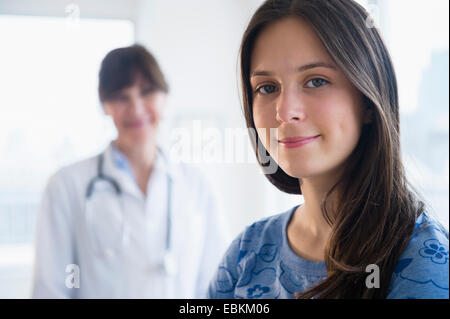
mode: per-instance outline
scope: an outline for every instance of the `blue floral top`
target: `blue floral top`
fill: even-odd
[[[297,206],[287,212],[258,221],[245,229],[231,244],[221,262],[210,285],[208,294],[208,298],[294,298],[294,293],[303,291],[327,277],[325,262],[315,262],[303,259],[292,251],[287,241],[286,228]],[[424,212],[417,220],[414,233],[407,247],[400,257],[392,278],[388,293],[388,298],[414,299],[418,298],[449,299],[449,248],[448,231],[444,230]]]

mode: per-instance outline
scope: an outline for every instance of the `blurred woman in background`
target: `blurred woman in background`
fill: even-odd
[[[105,113],[111,116],[117,129],[118,137],[99,155],[61,169],[49,181],[43,199],[37,227],[33,298],[205,298],[207,285],[225,248],[227,232],[207,183],[200,173],[193,168],[185,165],[171,163],[155,142],[169,87],[154,57],[142,46],[134,45],[111,51],[103,60],[99,75],[99,96]]]

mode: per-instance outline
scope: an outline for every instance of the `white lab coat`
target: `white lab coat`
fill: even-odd
[[[148,186],[147,196],[143,195],[131,175],[117,167],[113,159],[113,152],[111,144],[104,153],[104,174],[116,179],[123,191],[121,202],[110,183],[97,182],[86,212],[86,190],[89,183],[97,174],[98,156],[88,159],[62,169],[50,178],[43,197],[36,232],[36,249],[32,296],[38,298],[206,298],[207,287],[229,242],[228,230],[222,215],[218,210],[207,182],[197,170],[187,165],[171,163],[158,155]],[[160,268],[166,248],[167,222],[167,172],[172,179],[171,251],[176,258],[177,272],[174,276],[169,276]],[[108,249],[114,248],[114,255],[101,250],[102,244],[112,242]],[[126,227],[128,231],[121,232],[122,218],[127,218]],[[118,239],[127,238],[124,245],[118,244]],[[75,283],[78,274],[79,289]],[[120,208],[120,202],[124,208],[125,215]]]

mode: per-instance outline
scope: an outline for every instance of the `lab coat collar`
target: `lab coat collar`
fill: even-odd
[[[104,153],[104,173],[116,179],[124,191],[142,199],[145,197],[138,186],[133,171],[126,157],[116,148],[112,141]],[[180,174],[178,167],[172,163],[166,153],[159,148],[155,161],[152,174],[148,182],[149,184],[154,172],[161,172],[168,175],[175,182]]]

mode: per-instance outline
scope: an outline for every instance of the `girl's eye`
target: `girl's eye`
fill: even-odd
[[[329,82],[325,80],[320,78],[316,78],[311,80],[306,83],[306,87],[311,88],[317,88],[329,83]]]
[[[260,94],[265,95],[270,94],[276,91],[276,87],[273,85],[261,85],[256,91],[256,93],[262,93]]]

